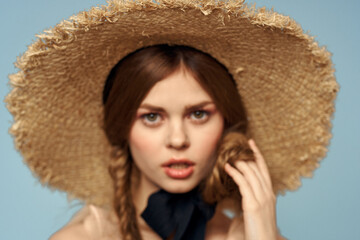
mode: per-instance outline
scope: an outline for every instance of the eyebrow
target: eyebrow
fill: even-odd
[[[204,101],[194,105],[188,105],[185,107],[186,111],[186,112],[190,112],[198,109],[210,104],[214,104],[214,102],[210,101]],[[144,108],[152,111],[159,112],[165,112],[165,111],[162,107],[158,107],[150,104],[144,103],[138,108]]]

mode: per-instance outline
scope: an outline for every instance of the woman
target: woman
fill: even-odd
[[[122,230],[137,228],[136,222],[141,223],[146,232],[151,231],[140,217],[151,194],[161,189],[173,193],[187,193],[197,186],[214,170],[205,188],[205,196],[210,203],[221,201],[233,192],[225,186],[221,186],[224,179],[223,165],[229,160],[227,156],[218,160],[218,166],[213,170],[217,153],[216,148],[224,132],[238,132],[236,142],[232,143],[228,140],[222,147],[221,156],[236,150],[243,155],[242,160],[252,158],[250,149],[246,142],[246,133],[247,119],[233,80],[225,68],[214,59],[207,55],[188,47],[159,45],[137,51],[124,59],[112,70],[104,92],[110,94],[105,96],[105,130],[112,146],[118,146],[126,154],[115,159],[111,169],[116,187],[115,209],[123,225]],[[271,229],[249,229],[248,232],[270,234],[276,238],[275,207],[275,198],[272,190],[270,178],[265,164],[260,157],[261,172],[251,160],[246,165],[235,161],[233,164],[250,176],[248,180],[254,189],[243,198],[244,210],[252,204],[264,204],[269,216],[258,216],[260,220],[270,223]],[[230,166],[227,166],[227,172],[237,183],[244,192],[248,187],[241,174]],[[230,223],[208,229],[220,228],[225,239]],[[136,183],[131,182],[131,170],[135,167],[137,172]],[[224,217],[219,209],[215,222],[224,223]],[[156,239],[151,232],[151,237],[145,237],[142,233],[144,239]],[[132,200],[136,208],[131,212]],[[213,234],[209,233],[206,239],[211,239]],[[129,190],[133,184],[138,189]],[[138,219],[132,223],[127,219]],[[130,156],[132,160],[124,160]],[[140,237],[132,235],[132,239]],[[251,239],[251,233],[246,238]],[[255,216],[248,216],[249,220]],[[254,198],[256,192],[258,199]],[[265,210],[260,210],[263,215]],[[251,228],[250,224],[244,225]],[[141,92],[138,86],[142,86]],[[124,206],[130,206],[127,210]],[[259,234],[256,238],[261,238]]]
[[[234,82],[225,67],[209,56],[192,48],[181,46],[157,45],[136,51],[123,59],[115,66],[108,78],[104,91],[105,117],[105,131],[110,142],[122,154],[116,154],[110,167],[115,185],[115,198],[114,203],[123,239],[160,239],[158,233],[151,229],[141,216],[145,209],[150,195],[161,189],[174,194],[188,193],[209,178],[201,187],[210,203],[220,202],[217,213],[207,225],[204,239],[260,239],[264,238],[277,239],[275,216],[275,197],[272,190],[270,177],[264,161],[260,155],[257,161],[243,161],[252,157],[251,151],[246,141],[246,131],[247,121],[243,107]],[[233,151],[238,151],[237,157],[242,154],[243,158],[234,159],[233,165],[239,169],[227,165],[226,170],[243,192],[243,202],[244,223],[239,218],[229,219],[223,213],[222,199],[232,196],[231,188],[222,185],[225,179],[224,164],[230,160],[228,156],[218,160],[218,166],[214,168],[218,145],[225,131],[230,139],[229,129],[233,134],[238,132],[233,142],[229,139],[220,147],[222,155],[229,155]],[[73,239],[77,231],[84,232],[85,240],[94,238],[87,231],[82,222],[57,233],[52,239]],[[255,229],[249,221],[259,221]],[[189,239],[186,232],[178,238]],[[156,218],[163,218],[157,211]],[[163,219],[155,219],[163,224]],[[194,234],[191,229],[188,234]],[[252,148],[256,148],[252,141]]]
[[[337,87],[332,74],[331,62],[326,51],[319,49],[308,36],[303,34],[295,23],[275,13],[260,11],[256,14],[240,3],[221,3],[206,1],[201,5],[189,2],[159,3],[121,3],[112,0],[106,8],[94,9],[56,27],[52,33],[35,43],[19,64],[23,70],[11,78],[15,89],[7,99],[18,123],[12,127],[17,143],[30,167],[37,173],[42,181],[86,201],[93,215],[87,213],[53,236],[53,239],[87,239],[95,236],[125,239],[167,239],[233,239],[279,239],[276,227],[274,193],[298,187],[300,176],[310,173],[325,152],[329,137],[329,120]],[[227,68],[205,54],[188,47],[149,47],[128,55],[132,50],[163,43],[190,45],[210,54]],[[240,205],[242,213],[229,220],[222,212],[232,205]],[[246,141],[250,137],[261,143],[271,174],[268,171],[264,160],[253,141]],[[248,113],[247,118],[236,88],[241,93]],[[308,90],[320,85],[318,98]],[[170,214],[165,214],[162,202],[168,203]],[[118,226],[118,232],[98,226]],[[112,224],[103,224],[112,218],[114,211],[117,215]],[[107,77],[103,95],[100,89]],[[163,219],[169,219],[169,226],[162,223]],[[108,76],[108,71],[121,59]],[[103,107],[98,97],[103,96]],[[105,172],[109,168],[112,178]],[[115,211],[109,208],[114,203]],[[173,224],[171,216],[177,219]],[[223,46],[224,41],[231,47]],[[234,76],[234,82],[228,71]]]

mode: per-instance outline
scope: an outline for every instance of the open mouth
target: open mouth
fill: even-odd
[[[175,164],[171,164],[167,167],[174,169],[184,169],[189,167],[190,166],[192,165],[185,163],[173,163]]]
[[[170,159],[169,161],[162,165],[166,174],[171,178],[178,179],[183,179],[187,178],[191,176],[194,170],[194,165],[196,164],[186,159]]]

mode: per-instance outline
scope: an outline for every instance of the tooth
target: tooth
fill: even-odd
[[[188,167],[188,165],[184,163],[180,163],[176,164],[172,164],[170,167],[174,169],[183,169]]]

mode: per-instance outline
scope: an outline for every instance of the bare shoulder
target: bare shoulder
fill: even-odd
[[[232,221],[230,226],[226,240],[240,240],[245,239],[245,230],[244,221],[242,217],[234,217]],[[278,232],[277,240],[287,240],[286,238],[281,235],[279,231]]]
[[[49,239],[50,240],[91,240],[91,239],[86,230],[83,224],[77,223],[79,224],[73,224],[69,226],[67,226],[61,229],[52,235]]]
[[[279,235],[278,236],[278,240],[289,240],[283,236]]]
[[[232,227],[233,223],[233,219],[232,219],[224,213],[228,210],[232,208],[231,204],[228,200],[224,200],[217,205],[215,213],[212,219],[208,222],[206,230],[205,239],[208,240],[221,240],[228,239],[229,233]]]
[[[234,239],[241,240],[245,239],[245,235],[244,224],[243,218],[240,216],[238,216],[233,218],[228,231],[227,235],[226,240],[232,240]]]

